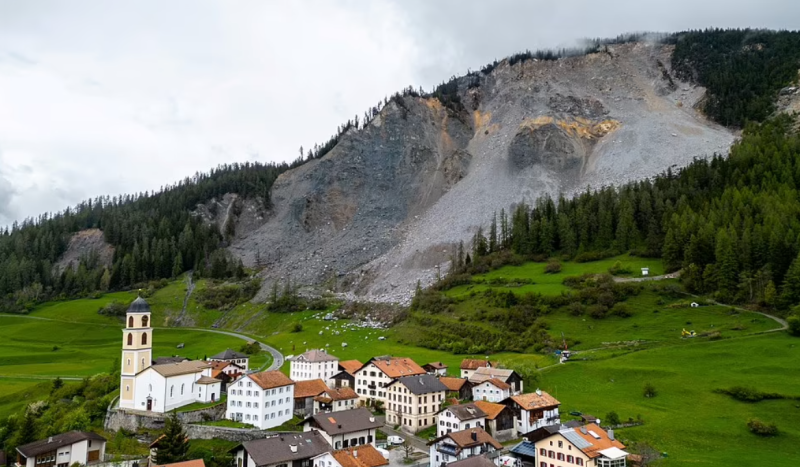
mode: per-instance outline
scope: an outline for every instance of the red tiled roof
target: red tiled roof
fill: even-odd
[[[279,371],[266,371],[264,372],[246,375],[250,378],[263,389],[268,389],[292,385],[296,383]]]
[[[302,381],[295,382],[294,395],[295,399],[317,396],[329,390],[326,384],[320,379],[314,379],[316,380]]]

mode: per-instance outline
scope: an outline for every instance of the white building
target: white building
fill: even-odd
[[[68,467],[74,464],[86,465],[103,461],[105,452],[106,439],[92,432],[72,431],[16,447],[17,459],[15,465],[19,467]]]
[[[430,452],[430,467],[441,467],[446,464],[482,454],[489,453],[502,449],[504,447],[488,433],[481,428],[470,428],[472,429],[449,433],[437,439],[431,443]]]
[[[473,359],[464,359],[460,366],[460,378],[470,378],[474,374],[477,369],[486,367],[490,368],[494,366],[493,363],[487,360]]]
[[[506,399],[512,395],[512,388],[509,384],[494,378],[485,381],[472,387],[473,400],[478,401],[482,400],[490,402],[500,402]]]
[[[126,327],[123,332],[120,391],[120,408],[163,413],[196,402],[206,403],[218,400],[221,393],[221,381],[212,377],[211,365],[201,361],[184,361],[151,366],[153,330],[150,326],[150,308],[146,301],[139,297],[129,307],[126,317]]]
[[[386,419],[388,423],[401,426],[404,431],[415,433],[425,428],[436,424],[436,414],[440,409],[448,388],[434,376],[427,374],[398,378],[387,386]]]
[[[208,359],[210,361],[227,362],[235,364],[246,372],[249,367],[249,356],[243,353],[234,351],[230,349],[226,349],[226,350],[218,354],[213,356]]]
[[[354,373],[355,389],[361,400],[366,403],[373,401],[380,401],[386,408],[387,398],[387,392],[385,388],[392,382],[401,377],[426,374],[425,370],[410,358],[390,357],[373,357]]]
[[[375,444],[377,429],[384,425],[366,408],[357,408],[359,409],[348,410],[332,413],[321,413],[313,415],[304,422],[304,431],[318,431],[335,450],[367,444]]]
[[[523,381],[521,375],[510,369],[503,369],[492,367],[484,367],[476,369],[473,374],[469,377],[469,381],[474,385],[476,385],[493,378],[503,382],[511,386],[511,391],[513,395],[522,394],[523,390]]]
[[[594,423],[575,428],[564,427],[556,433],[535,442],[535,446],[537,453],[537,461],[540,461],[540,465],[564,465],[608,467],[625,467],[628,455],[623,444],[615,439],[613,430],[605,431]]]
[[[476,427],[486,428],[486,413],[473,403],[465,403],[467,404],[452,405],[441,410],[437,415],[437,437],[442,437],[448,433],[461,431]]]
[[[234,467],[343,467],[333,458],[331,446],[319,432],[313,431],[308,433],[284,434],[244,442],[232,450],[234,454]]]
[[[226,414],[228,419],[251,424],[262,429],[272,428],[292,419],[294,403],[294,387],[295,383],[279,371],[264,371],[266,372],[248,374],[242,376],[228,386],[228,404]]]
[[[320,379],[327,383],[335,374],[339,372],[339,359],[329,354],[322,349],[318,350],[314,349],[299,355],[288,358],[290,365],[290,378],[295,381],[304,381]]]
[[[358,396],[352,388],[348,387],[343,387],[338,389],[330,388],[323,393],[314,398],[313,414],[324,412],[336,412],[344,410],[348,410],[356,408],[358,401]]]
[[[511,397],[505,404],[512,409],[514,413],[517,432],[521,435],[529,433],[540,428],[561,423],[559,411],[560,402],[546,392],[537,389],[535,393],[524,394]]]

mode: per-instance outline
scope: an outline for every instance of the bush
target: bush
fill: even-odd
[[[787,331],[790,335],[800,337],[800,316],[790,316],[787,320],[788,327]]]
[[[561,272],[562,268],[562,267],[561,263],[555,260],[550,260],[545,267],[544,272],[548,274],[555,274]]]
[[[99,314],[107,316],[113,316],[120,317],[125,316],[128,306],[122,302],[114,300],[98,310]]]
[[[748,402],[752,403],[767,399],[783,399],[787,397],[777,393],[770,393],[762,392],[754,388],[739,386],[735,386],[728,389],[719,389],[714,391],[714,392],[728,395],[739,401]]]
[[[621,424],[621,421],[619,415],[614,411],[610,411],[612,412],[607,413],[605,417],[605,424],[608,426],[613,426]]]
[[[651,398],[656,396],[657,395],[657,391],[653,384],[652,384],[648,382],[644,384],[643,393],[644,397]]]
[[[623,266],[620,261],[616,261],[612,267],[608,269],[609,274],[614,275],[623,275],[632,274],[633,272],[631,268],[627,266]]]
[[[197,302],[205,308],[226,311],[253,298],[260,288],[260,280],[256,279],[252,279],[243,283],[227,283],[219,284],[208,281],[205,287],[197,291],[195,295]]]
[[[766,437],[770,437],[778,435],[778,430],[775,424],[771,423],[767,423],[757,419],[753,418],[747,422],[748,429],[753,433],[760,436]]]
[[[303,326],[302,324],[298,322],[293,325],[291,332],[296,333],[298,333],[302,331],[303,330]]]
[[[240,352],[250,355],[258,354],[261,350],[261,346],[257,342],[253,341],[246,344],[243,344],[241,348],[240,347]]]
[[[594,251],[588,252],[581,253],[575,256],[573,260],[578,263],[582,263],[596,261],[608,258],[614,256],[614,252],[599,252]]]
[[[616,303],[610,310],[610,314],[621,317],[626,318],[632,316],[632,314],[627,304],[623,303]]]

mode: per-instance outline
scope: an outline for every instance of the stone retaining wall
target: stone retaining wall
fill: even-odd
[[[109,431],[117,431],[124,429],[131,431],[136,431],[141,428],[146,429],[163,429],[165,422],[166,414],[156,413],[115,408],[109,408],[105,423],[105,429]],[[178,418],[184,424],[188,424],[214,420],[224,419],[226,408],[225,404],[220,404],[216,406],[187,412],[178,412]]]
[[[287,436],[297,434],[296,432],[278,432],[255,429],[244,429],[205,425],[190,424],[184,427],[187,435],[190,439],[223,439],[229,441],[234,441],[241,442],[265,438],[281,434]]]

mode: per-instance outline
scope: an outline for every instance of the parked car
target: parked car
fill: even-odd
[[[404,438],[403,438],[399,436],[388,436],[387,439],[387,443],[390,445],[400,445],[404,443]]]

